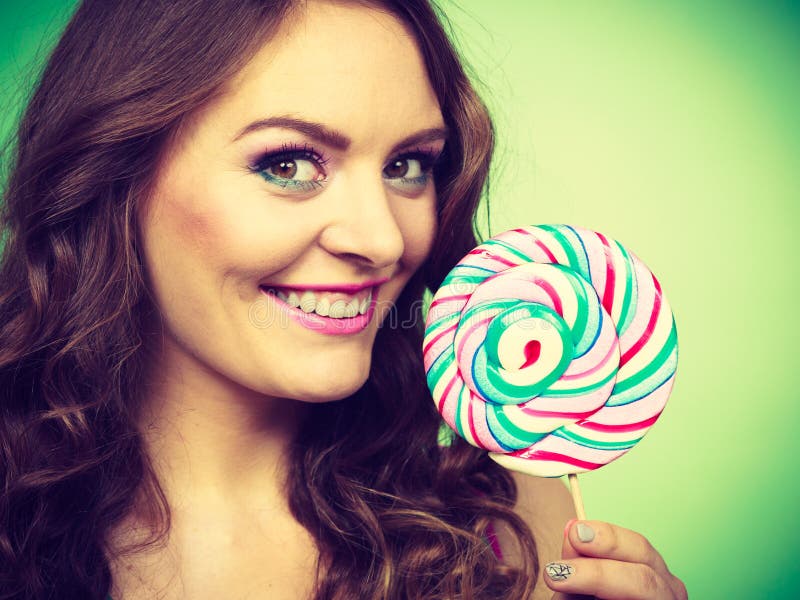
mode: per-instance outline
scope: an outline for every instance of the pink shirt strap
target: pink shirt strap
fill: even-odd
[[[490,521],[486,529],[486,537],[489,544],[496,557],[501,561],[503,560],[503,555],[500,547],[498,538],[492,522]]]

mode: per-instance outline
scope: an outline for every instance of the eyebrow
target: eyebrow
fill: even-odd
[[[320,123],[287,116],[276,116],[253,122],[246,126],[234,137],[234,142],[255,131],[276,127],[291,129],[299,132],[313,139],[338,150],[347,150],[351,143],[351,139],[341,132],[329,128]],[[449,139],[449,129],[445,126],[424,129],[411,135],[394,145],[389,154],[393,154],[404,147]]]

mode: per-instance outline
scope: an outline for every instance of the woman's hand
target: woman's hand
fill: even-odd
[[[557,592],[552,600],[564,600],[588,596],[606,600],[686,600],[688,596],[685,586],[681,580],[670,573],[662,557],[643,536],[633,531],[611,524],[599,521],[582,521],[572,520],[567,523],[563,542],[561,559],[544,566],[544,580],[548,587]]]

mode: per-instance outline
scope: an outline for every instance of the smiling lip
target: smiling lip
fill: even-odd
[[[329,317],[324,317],[313,312],[306,313],[298,307],[293,307],[272,293],[264,286],[260,287],[261,292],[269,297],[272,301],[276,303],[280,310],[295,322],[306,328],[328,335],[339,335],[354,334],[364,330],[371,321],[376,308],[377,295],[380,285],[373,287],[373,297],[365,314],[358,314],[354,317],[342,318],[338,319]]]
[[[307,291],[321,291],[336,292],[348,294],[355,294],[367,288],[373,287],[376,288],[386,282],[388,278],[374,280],[361,283],[349,284],[325,285],[306,285],[302,284],[290,285],[276,285],[262,284],[261,287],[271,287],[275,289],[287,289]]]

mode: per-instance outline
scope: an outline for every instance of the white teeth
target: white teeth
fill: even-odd
[[[304,312],[309,313],[313,311],[316,304],[316,300],[313,292],[309,291],[305,291],[300,298],[299,306]]]
[[[351,318],[361,314],[365,314],[372,300],[372,290],[361,300],[354,298],[348,303],[341,299],[332,303],[326,298],[322,298],[317,302],[314,292],[306,290],[300,296],[293,290],[288,295],[281,290],[271,289],[281,300],[294,307],[298,307],[306,313],[314,312],[322,316],[334,318]]]
[[[331,305],[330,309],[329,316],[335,318],[341,318],[345,316],[345,311],[348,304],[343,300],[337,300]]]
[[[348,317],[355,317],[359,312],[359,308],[360,304],[359,300],[354,298],[346,307],[345,315]]]
[[[318,314],[322,316],[329,316],[331,307],[328,298],[323,298],[317,302],[314,311]]]

